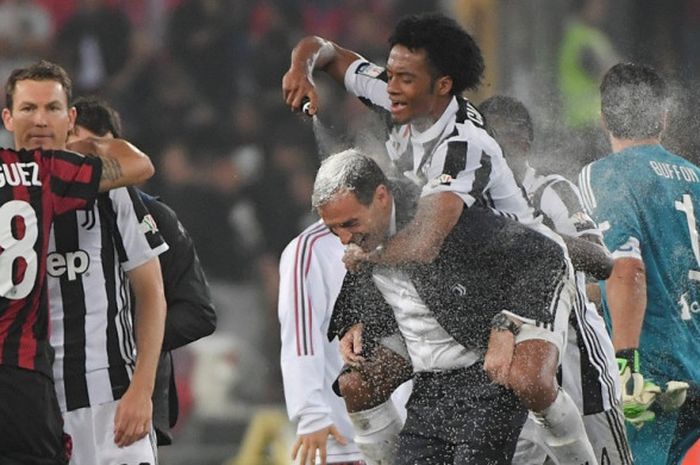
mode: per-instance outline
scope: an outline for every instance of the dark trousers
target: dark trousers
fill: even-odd
[[[692,383],[687,395],[687,400],[679,410],[674,437],[669,450],[668,465],[680,463],[681,459],[700,437],[700,390],[698,385]]]
[[[68,463],[69,455],[63,433],[63,421],[55,394],[53,381],[47,376],[41,373],[14,367],[0,365],[0,465],[63,465]]]
[[[415,374],[412,394],[407,405],[408,417],[399,437],[395,465],[468,465],[507,465],[511,463],[518,437],[528,413],[509,389],[490,383],[480,362],[467,368],[442,372],[419,373]]]

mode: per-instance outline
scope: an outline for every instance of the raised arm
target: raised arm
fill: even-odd
[[[299,111],[304,97],[308,97],[310,101],[309,115],[315,115],[318,109],[318,98],[312,76],[315,69],[319,69],[325,72],[339,84],[344,86],[344,76],[349,66],[361,56],[355,52],[345,49],[330,41],[317,36],[306,36],[292,50],[290,67],[283,77],[282,84],[283,96],[286,104],[294,110]]]
[[[68,149],[82,154],[98,157],[102,160],[103,165],[99,188],[101,192],[107,191],[114,188],[142,183],[149,179],[155,172],[153,165],[149,157],[130,143],[122,139],[89,137],[66,145]]]

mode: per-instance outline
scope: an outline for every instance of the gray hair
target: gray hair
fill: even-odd
[[[349,149],[330,156],[322,162],[315,179],[312,197],[312,208],[317,209],[327,203],[338,193],[347,191],[354,193],[361,204],[368,205],[372,202],[377,187],[382,184],[388,186],[387,178],[375,161],[361,153],[356,149]]]

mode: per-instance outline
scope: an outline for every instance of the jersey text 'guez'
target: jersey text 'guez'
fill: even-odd
[[[83,208],[97,196],[102,164],[99,159],[62,151],[20,150],[0,149],[0,364],[15,366],[50,374],[48,335],[48,307],[45,282],[48,235],[54,216],[79,208]]]

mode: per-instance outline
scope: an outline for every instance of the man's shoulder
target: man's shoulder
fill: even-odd
[[[600,189],[607,187],[612,187],[612,183],[618,186],[627,182],[628,179],[635,177],[634,172],[637,170],[633,168],[639,165],[639,160],[633,154],[627,153],[611,153],[591,163],[584,168],[582,173],[587,173],[588,178],[591,185]]]
[[[309,226],[290,241],[285,248],[282,254],[283,258],[294,258],[297,262],[302,259],[308,260],[312,254],[319,256],[323,256],[329,254],[343,253],[344,248],[338,237],[333,234],[321,221],[317,221]]]

